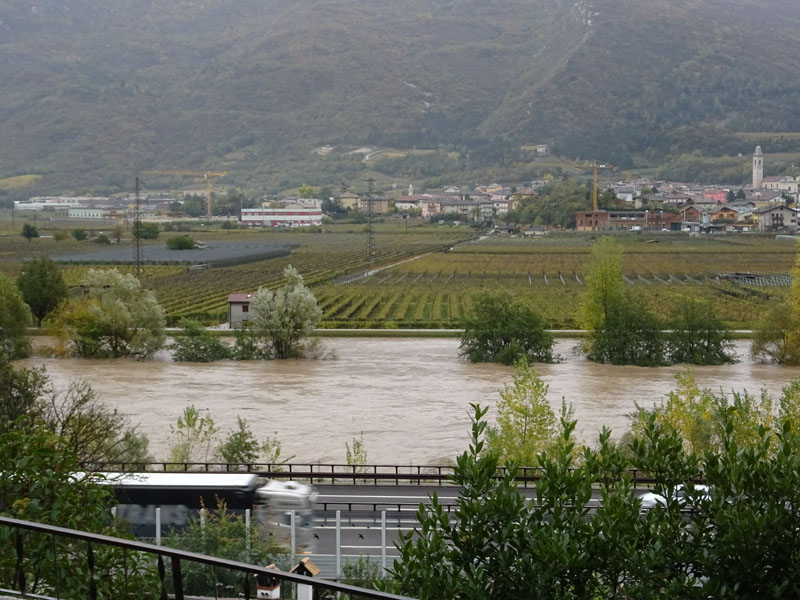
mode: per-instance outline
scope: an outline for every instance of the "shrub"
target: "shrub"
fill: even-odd
[[[194,249],[195,245],[195,241],[190,236],[186,235],[182,235],[178,236],[174,236],[169,238],[166,243],[167,248],[171,250],[189,250]]]

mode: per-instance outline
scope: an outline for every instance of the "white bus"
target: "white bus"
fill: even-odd
[[[296,549],[303,552],[311,549],[314,525],[313,508],[317,495],[313,486],[292,481],[262,480],[256,474],[240,473],[103,473],[107,484],[111,486],[117,500],[116,515],[132,524],[136,537],[156,538],[156,508],[160,508],[161,533],[186,526],[190,516],[203,508],[214,511],[220,502],[224,502],[229,511],[239,515],[250,509],[255,525],[281,543],[288,545],[291,540],[291,519],[294,514],[294,532]]]

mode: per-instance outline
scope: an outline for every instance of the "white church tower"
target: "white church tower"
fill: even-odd
[[[763,175],[763,153],[760,145],[756,147],[753,157],[753,169],[752,173],[754,190],[758,190],[762,187]]]

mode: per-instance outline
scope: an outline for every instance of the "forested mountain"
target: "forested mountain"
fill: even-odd
[[[791,0],[395,0],[0,0],[0,178],[32,172],[44,175],[33,188],[50,191],[127,189],[134,173],[150,168],[205,168],[230,171],[229,183],[265,189],[281,187],[283,171],[300,172],[317,147],[328,145],[344,151],[367,145],[397,148],[444,148],[452,152],[443,170],[513,161],[520,145],[546,142],[568,157],[600,158],[624,166],[657,162],[668,155],[695,150],[752,151],[752,144],[730,136],[737,131],[800,131],[800,35],[800,3]],[[354,167],[343,154],[326,167],[331,174]]]

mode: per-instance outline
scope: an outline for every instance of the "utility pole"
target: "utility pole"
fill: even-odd
[[[141,277],[141,238],[140,205],[140,178],[137,176],[135,180],[135,206],[133,232],[134,236],[134,250],[135,272],[137,278]]]
[[[367,245],[366,250],[368,267],[369,265],[371,268],[375,244],[374,235],[374,225],[373,221],[374,217],[373,196],[375,179],[371,177],[365,181],[367,181],[368,185],[367,210]]]

